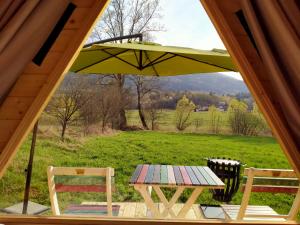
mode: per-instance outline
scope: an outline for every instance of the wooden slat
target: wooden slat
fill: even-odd
[[[184,184],[188,186],[191,185],[192,185],[191,179],[190,179],[186,170],[184,166],[179,166],[180,172],[181,172]]]
[[[7,142],[16,129],[20,122],[20,120],[0,120],[0,142]]]
[[[29,74],[47,74],[51,73],[54,68],[57,64],[57,63],[61,58],[63,53],[59,52],[49,52],[40,66],[37,65],[32,62],[28,64],[29,65],[25,68],[24,73]]]
[[[191,167],[194,172],[196,176],[196,177],[201,185],[208,185],[208,183],[204,177],[197,168],[196,166],[193,166]]]
[[[152,182],[154,184],[159,184],[160,182],[160,165],[155,165],[154,168],[154,174]]]
[[[213,178],[211,178],[211,177],[206,171],[204,168],[205,167],[200,167],[198,166],[197,168],[202,175],[205,179],[207,181],[208,185],[216,185],[216,184]]]
[[[166,165],[162,165],[160,171],[161,169],[160,173],[161,171],[161,176],[160,183],[163,184],[168,184],[168,172],[167,167]]]
[[[143,184],[145,180],[148,170],[149,165],[143,165],[142,169],[141,170],[140,174],[136,182],[136,183],[141,184]]]
[[[296,174],[293,170],[277,169],[266,169],[250,168],[248,168],[244,170],[244,175],[246,175],[247,176],[250,170],[250,169],[252,170],[255,177],[259,176],[264,177],[273,177],[290,178],[297,178]]]
[[[153,179],[154,173],[154,165],[149,165],[148,171],[145,179],[144,183],[149,184],[151,184]]]
[[[185,183],[184,182],[180,171],[179,166],[173,166],[174,173],[176,182],[177,185],[181,185]]]
[[[72,30],[64,29],[62,31],[53,45],[50,50],[50,52],[62,52],[67,48],[70,43],[70,41],[76,33],[76,30]]]
[[[88,176],[106,176],[106,174],[107,168],[89,168],[81,167],[76,168],[68,167],[53,167],[53,172],[52,170],[53,175],[69,175]],[[112,171],[111,176],[114,176],[114,171],[112,168]]]
[[[200,185],[200,183],[196,177],[191,167],[189,166],[185,166],[185,168],[188,174],[193,185]]]
[[[299,179],[295,178],[282,178],[264,177],[254,177],[253,184],[254,185],[268,185],[293,186],[299,186]],[[243,182],[246,183],[247,177],[243,177]]]
[[[220,178],[216,176],[216,175],[210,168],[205,166],[204,168],[205,170],[214,181],[217,185],[224,186],[224,184],[220,179]]]
[[[73,13],[66,24],[64,28],[65,29],[77,29],[81,27],[86,17],[87,16],[88,16],[90,8],[77,8]]]
[[[55,191],[58,192],[102,192],[100,193],[106,192],[106,185],[71,185],[59,184],[55,184]]]
[[[140,174],[141,170],[143,166],[142,165],[138,165],[135,170],[130,180],[131,185],[132,184],[135,184]]]
[[[27,110],[30,106],[32,103],[34,99],[33,97],[7,97],[5,101],[2,105],[0,109],[0,120],[18,120],[22,119]]]
[[[176,183],[175,177],[173,169],[173,166],[169,165],[167,166],[168,172],[168,183],[171,185],[175,185]]]
[[[262,192],[279,193],[288,193],[292,194],[293,193],[297,193],[299,187],[297,186],[277,186],[259,185],[252,185],[252,187],[251,191],[254,192]],[[243,184],[241,192],[242,191],[243,192],[245,191],[245,187]]]
[[[92,6],[95,2],[95,0],[72,0],[73,1],[71,2],[75,4],[77,8],[81,8],[92,7]]]

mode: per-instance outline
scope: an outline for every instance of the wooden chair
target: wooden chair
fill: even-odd
[[[82,215],[88,214],[89,215],[109,215],[107,216],[117,215],[120,207],[117,205],[112,206],[112,191],[111,180],[114,175],[114,168],[86,168],[64,167],[55,167],[49,166],[47,171],[48,177],[48,182],[49,192],[51,204],[52,213],[55,215],[61,215],[57,195],[58,192],[106,192],[107,201],[107,205],[87,204],[73,204],[66,207],[63,214]],[[61,182],[56,182],[57,179],[54,179],[58,176],[77,179],[84,176],[88,176],[92,178],[105,178],[105,184],[103,185],[99,184],[95,185],[87,184],[64,184]]]
[[[299,181],[294,171],[292,170],[264,169],[247,168],[244,172],[246,180],[246,184],[243,185],[242,190],[244,193],[242,200],[241,205],[221,205],[226,214],[228,219],[235,220],[264,220],[277,221],[296,220],[297,215],[300,205],[300,192]],[[297,193],[292,207],[288,215],[280,215],[274,211],[271,207],[267,206],[257,206],[253,205],[249,206],[248,205],[250,198],[251,192],[260,192],[283,193]]]

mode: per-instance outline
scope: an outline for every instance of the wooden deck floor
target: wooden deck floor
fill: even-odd
[[[113,205],[120,205],[120,209],[119,212],[118,217],[135,218],[152,218],[151,212],[146,207],[145,203],[139,202],[113,202]],[[199,208],[199,204],[194,204],[193,206],[188,212],[185,218],[184,219],[192,220],[196,220],[203,219],[202,213],[201,212]],[[180,211],[184,204],[180,203],[178,203],[173,206],[173,210],[176,214]],[[92,202],[94,203],[88,202],[84,202],[81,204],[95,204],[104,205],[107,203],[105,202]],[[157,206],[161,212],[165,209],[162,203],[156,203]],[[170,218],[172,217],[168,217],[166,218]]]

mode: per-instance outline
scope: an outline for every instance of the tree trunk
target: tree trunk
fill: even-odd
[[[121,106],[119,112],[119,129],[121,130],[125,130],[127,127],[127,122],[126,113],[124,107],[125,106],[121,104]],[[123,90],[125,79],[125,77],[121,75],[117,75],[117,79],[119,91],[120,96],[121,100],[122,102],[123,100]]]
[[[149,130],[149,129],[146,122],[145,117],[142,110],[141,101],[140,90],[138,86],[137,85],[137,89],[138,105],[138,110],[140,119],[142,123],[143,128],[147,130]]]
[[[61,140],[64,141],[64,137],[66,128],[67,126],[67,122],[65,121],[63,121],[62,126],[61,136]]]

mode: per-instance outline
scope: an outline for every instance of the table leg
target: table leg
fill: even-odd
[[[162,217],[166,217],[169,213],[170,214],[172,218],[173,217],[175,218],[176,216],[172,208],[173,206],[177,201],[180,196],[184,190],[186,188],[182,187],[178,187],[176,191],[170,201],[167,200],[165,196],[161,190],[159,186],[155,186],[153,187],[158,196],[164,205],[165,207],[164,211],[162,213]]]
[[[202,187],[198,187],[196,188],[195,188],[191,195],[180,211],[177,216],[179,218],[184,218],[189,210],[197,199],[198,197],[201,193],[203,189]]]
[[[154,216],[155,218],[159,218],[161,217],[160,213],[158,209],[155,205],[153,201],[150,196],[146,186],[140,185],[135,185],[134,188],[138,191],[139,191],[143,198],[144,198],[145,202],[145,203],[150,210]]]

